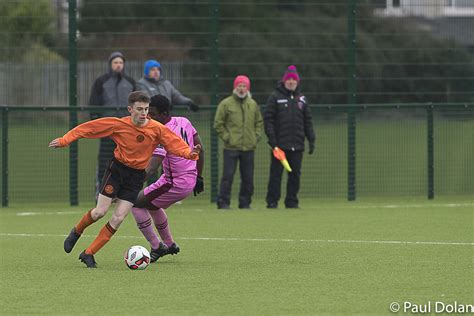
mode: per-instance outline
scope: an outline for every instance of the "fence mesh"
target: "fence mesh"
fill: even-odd
[[[430,128],[425,109],[418,106],[407,108],[404,104],[442,103],[447,105],[434,111],[434,191],[438,194],[472,194],[474,186],[472,108],[452,107],[448,105],[474,102],[474,2],[469,0],[292,0],[241,1],[221,0],[138,1],[118,0],[3,0],[0,6],[0,106],[58,106],[71,105],[87,106],[93,81],[108,70],[107,57],[114,51],[121,51],[126,57],[125,73],[137,80],[143,76],[143,63],[150,58],[161,62],[164,77],[172,82],[182,93],[208,109],[194,114],[178,107],[176,114],[187,116],[197,125],[207,150],[206,177],[211,178],[212,167],[221,167],[221,144],[216,144],[212,127],[213,110],[219,101],[231,93],[233,80],[238,73],[250,76],[252,95],[262,107],[289,64],[296,65],[302,80],[299,86],[312,105],[328,105],[312,109],[317,137],[317,155],[304,157],[301,196],[342,197],[347,195],[350,148],[348,133],[355,132],[355,167],[357,196],[425,195],[429,177],[426,161],[430,149],[426,140]],[[11,201],[38,200],[62,199],[68,200],[68,153],[52,153],[42,146],[52,137],[63,133],[69,128],[66,111],[14,111],[8,112],[8,192]],[[91,200],[92,194],[98,142],[89,140],[79,144],[79,200]],[[269,149],[264,139],[257,149],[255,184],[257,197],[265,195],[268,173]],[[401,108],[357,108],[354,132],[348,128],[348,110],[330,106],[340,104],[357,105],[375,103],[400,104]],[[90,119],[85,109],[80,111],[80,121]],[[235,177],[234,192],[240,181]],[[1,128],[2,140],[6,132]]]
[[[416,196],[428,196],[428,149],[427,108],[360,108],[356,114],[356,192],[358,197]],[[15,108],[8,111],[8,194],[10,203],[32,202],[69,201],[69,170],[68,149],[47,149],[48,142],[68,130],[68,111],[25,110]],[[434,190],[436,196],[457,195],[474,195],[474,169],[472,161],[474,154],[474,107],[454,110],[448,106],[434,109]],[[316,153],[312,156],[304,155],[300,197],[343,198],[347,196],[348,157],[347,144],[348,140],[347,109],[319,107],[313,109],[314,125],[317,135]],[[78,163],[78,197],[80,204],[94,201],[95,177],[98,149],[98,140],[79,140]],[[263,141],[257,147],[255,159],[255,199],[264,200],[268,180],[270,153],[268,145]],[[209,127],[213,119],[213,112],[210,108],[193,114],[178,109],[177,114],[187,114],[199,132],[204,144],[209,144],[212,131]],[[210,176],[212,165],[218,165],[221,172],[222,152],[217,157],[209,155],[209,148],[205,145],[206,159],[204,176],[207,190],[200,198],[210,199]],[[79,123],[89,119],[88,111],[79,110]],[[237,197],[240,179],[236,176],[233,188],[233,196]]]
[[[470,1],[434,0],[412,0],[402,1],[384,0],[288,1],[282,0],[237,2],[228,0],[186,1],[105,1],[77,0],[77,11],[70,16],[78,22],[74,44],[68,43],[69,27],[68,1],[35,0],[13,1],[2,1],[0,64],[1,105],[58,105],[69,104],[67,83],[68,61],[76,56],[78,68],[78,104],[87,104],[93,79],[107,71],[107,58],[112,51],[122,51],[127,59],[126,72],[137,80],[142,76],[144,61],[151,58],[159,60],[163,66],[164,75],[186,94],[201,104],[211,104],[217,94],[217,101],[231,93],[234,76],[243,73],[250,76],[254,98],[262,105],[288,64],[296,64],[302,77],[301,87],[313,104],[338,104],[348,102],[348,94],[354,93],[356,103],[429,102],[462,102],[473,101],[474,70],[472,66],[474,41],[474,3]]]

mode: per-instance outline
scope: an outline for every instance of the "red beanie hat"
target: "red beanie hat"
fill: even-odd
[[[282,82],[284,82],[291,78],[292,78],[298,82],[300,81],[300,77],[299,76],[296,68],[294,65],[290,65],[285,72],[282,78]]]
[[[234,90],[239,84],[245,84],[248,90],[250,90],[250,81],[248,77],[244,75],[238,75],[235,79],[233,85]]]

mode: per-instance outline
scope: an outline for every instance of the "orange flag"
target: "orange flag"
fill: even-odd
[[[276,146],[273,150],[273,154],[275,158],[279,160],[283,166],[288,172],[292,172],[292,170],[286,158],[285,152],[279,148],[277,147]]]

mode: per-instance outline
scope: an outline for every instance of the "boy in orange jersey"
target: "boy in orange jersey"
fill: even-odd
[[[100,189],[96,207],[87,212],[73,228],[64,242],[64,249],[67,253],[71,252],[74,246],[86,227],[94,223],[106,214],[114,198],[118,199],[116,208],[110,220],[106,223],[90,246],[80,254],[79,259],[89,268],[96,268],[96,262],[94,256],[111,238],[130,211],[143,185],[146,173],[145,169],[154,149],[159,144],[163,145],[168,152],[181,157],[192,160],[197,160],[199,156],[200,146],[195,146],[192,151],[183,140],[159,122],[148,119],[148,113],[150,99],[145,93],[138,91],[130,94],[128,98],[128,110],[131,115],[123,118],[107,117],[94,120],[81,124],[71,130],[62,137],[55,139],[49,143],[49,147],[64,147],[81,138],[96,138],[109,137],[115,142],[117,146],[114,152],[114,157],[108,164]]]

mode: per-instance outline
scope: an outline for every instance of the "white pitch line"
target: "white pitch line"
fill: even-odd
[[[409,241],[387,240],[354,240],[312,239],[279,239],[257,238],[243,238],[221,237],[179,237],[178,240],[191,240],[214,241],[232,241],[255,242],[281,242],[304,243],[324,243],[369,244],[381,244],[404,245],[441,245],[464,246],[474,246],[474,242],[459,242],[437,241]],[[68,235],[56,234],[40,234],[18,233],[0,233],[0,236],[7,237],[65,237]],[[142,239],[145,237],[139,236],[117,236],[114,238],[131,239]],[[93,238],[96,236],[88,235],[83,235],[83,237],[89,238]]]
[[[467,207],[474,207],[474,203],[444,203],[439,204],[415,204],[399,205],[395,204],[379,205],[350,205],[344,206],[318,205],[309,209],[330,209],[334,208],[339,209],[370,209],[377,208],[382,209],[386,208],[390,209],[399,208],[403,209],[410,208],[422,208],[431,207],[435,208],[444,207],[452,208]],[[51,215],[69,215],[73,214],[84,213],[83,211],[62,211],[57,212],[19,212],[15,214],[18,216],[28,216]],[[202,209],[194,209],[191,211],[201,212],[204,210]]]
[[[71,214],[84,213],[83,211],[65,211],[61,212],[62,211],[58,212],[20,212],[15,214],[18,216],[30,216],[47,215],[67,215]]]
[[[355,208],[359,209],[370,208],[390,208],[388,209],[397,208],[419,208],[432,207],[436,208],[441,207],[453,208],[464,207],[474,207],[474,203],[448,203],[444,204],[406,204],[408,205],[398,204],[400,205],[395,204],[391,205],[392,204],[384,205],[363,205],[349,206],[346,208]]]

